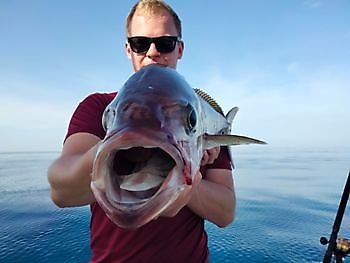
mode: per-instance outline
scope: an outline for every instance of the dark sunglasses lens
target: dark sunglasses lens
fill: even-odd
[[[172,52],[175,48],[177,40],[177,37],[165,36],[164,37],[160,37],[155,39],[154,41],[157,49],[160,53],[168,53]]]
[[[176,44],[178,38],[175,36],[163,36],[161,37],[154,38],[142,37],[132,37],[128,38],[128,41],[133,52],[138,53],[146,53],[150,47],[151,43],[155,43],[156,47],[157,50],[161,53],[168,53],[172,52],[175,48]]]
[[[151,39],[146,37],[131,37],[133,38],[129,38],[129,42],[130,46],[133,51],[133,52],[138,53],[142,53],[147,52],[149,48],[151,43]]]

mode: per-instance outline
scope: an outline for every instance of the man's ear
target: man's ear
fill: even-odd
[[[182,41],[181,40],[178,44],[178,59],[181,59],[183,55],[184,49],[184,42]]]
[[[128,42],[126,42],[125,45],[125,51],[128,58],[131,59],[131,53],[132,51]]]

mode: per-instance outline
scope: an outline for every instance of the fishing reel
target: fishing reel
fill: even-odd
[[[335,261],[336,263],[343,262],[343,260],[346,256],[350,254],[350,243],[349,239],[342,237],[338,237],[336,244],[333,250],[334,258],[335,256]],[[326,245],[330,243],[330,242],[326,237],[322,237],[320,238],[320,242],[322,245]]]
[[[332,233],[329,240],[325,237],[320,237],[320,243],[323,245],[328,245],[326,252],[324,256],[323,263],[330,263],[334,254],[335,263],[343,262],[343,258],[344,258],[349,254],[350,250],[349,248],[350,244],[349,239],[344,238],[342,237],[338,237],[338,233],[340,229],[341,224],[346,207],[350,194],[350,172],[349,172],[345,186],[342,195],[333,226]]]

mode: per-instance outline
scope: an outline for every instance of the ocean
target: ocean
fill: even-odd
[[[234,176],[237,200],[236,220],[226,228],[219,228],[210,223],[205,223],[209,238],[210,262],[322,262],[326,247],[321,245],[319,240],[322,235],[329,238],[340,199],[350,168],[350,148],[280,148],[268,146],[242,146],[234,148],[235,166]],[[60,154],[53,152],[20,152],[18,153],[0,153],[0,262],[87,262],[90,256],[89,241],[89,223],[90,211],[88,207],[58,209],[51,201],[46,172],[49,165]],[[340,234],[350,238],[350,207],[345,212]]]

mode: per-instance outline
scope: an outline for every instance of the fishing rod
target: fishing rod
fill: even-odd
[[[329,240],[325,237],[320,237],[320,244],[324,245],[328,244],[328,246],[324,256],[323,263],[330,263],[333,255],[334,255],[336,263],[343,263],[343,258],[347,256],[350,252],[350,243],[348,239],[342,238],[338,238],[338,234],[343,217],[347,203],[349,198],[350,188],[350,172],[349,172],[345,186],[343,192],[336,216],[333,226],[332,232]]]

